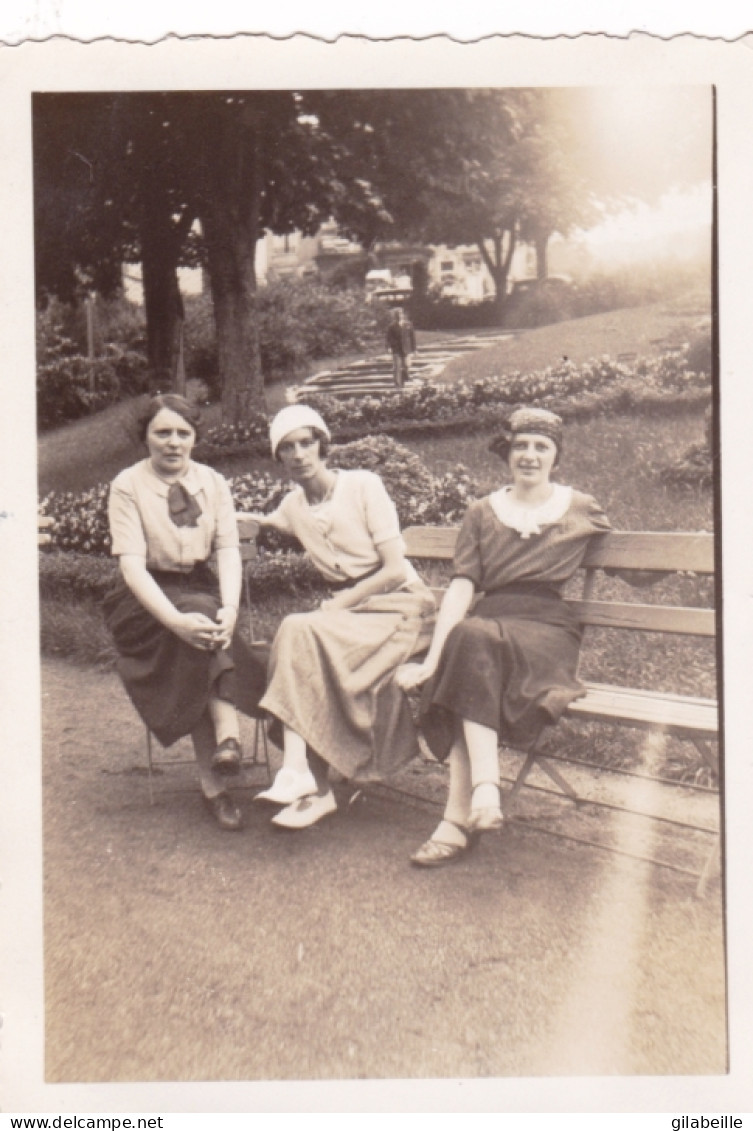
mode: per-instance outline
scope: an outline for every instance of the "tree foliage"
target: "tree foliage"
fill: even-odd
[[[263,403],[256,307],[255,250],[263,231],[312,233],[330,216],[368,249],[378,242],[410,238],[438,244],[477,244],[502,302],[514,249],[521,239],[536,245],[540,274],[546,274],[546,246],[551,235],[586,223],[600,204],[655,194],[672,180],[699,177],[711,148],[695,144],[703,135],[704,102],[682,90],[665,104],[687,111],[684,130],[668,119],[661,134],[637,114],[622,138],[604,139],[597,115],[614,92],[500,88],[320,91],[213,91],[35,95],[34,104],[34,152],[37,289],[40,298],[52,293],[69,300],[90,287],[108,294],[118,285],[121,262],[142,262],[152,384],[166,384],[175,367],[178,326],[182,315],[176,268],[200,255],[208,270],[216,320],[224,417],[239,421]],[[628,109],[637,105],[631,94],[622,96]],[[653,102],[645,99],[642,113],[650,116]]]

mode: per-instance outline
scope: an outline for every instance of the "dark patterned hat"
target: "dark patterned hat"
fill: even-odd
[[[513,411],[505,421],[500,432],[494,436],[488,449],[507,461],[513,436],[522,433],[528,433],[544,435],[555,443],[559,459],[563,445],[563,421],[557,414],[545,409],[533,407],[520,407]]]

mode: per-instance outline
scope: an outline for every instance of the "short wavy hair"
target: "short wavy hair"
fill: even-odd
[[[166,409],[180,415],[193,429],[198,440],[201,420],[201,412],[198,406],[189,401],[183,396],[173,393],[154,395],[139,415],[137,421],[137,433],[140,440],[145,443],[149,426],[151,422],[161,410]]]

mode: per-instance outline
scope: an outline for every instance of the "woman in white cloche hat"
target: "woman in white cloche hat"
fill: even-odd
[[[284,807],[272,820],[276,826],[289,829],[306,828],[338,808],[327,776],[330,766],[350,780],[378,780],[398,770],[418,753],[417,738],[407,698],[392,679],[398,667],[427,647],[433,632],[435,605],[433,595],[406,559],[396,509],[378,475],[368,470],[338,470],[327,467],[330,432],[324,420],[308,405],[290,405],[279,412],[270,425],[271,451],[297,485],[272,514],[254,516],[260,523],[296,536],[333,592],[316,611],[290,615],[282,623],[272,646],[268,686],[260,705],[272,718],[271,736],[283,746],[284,760],[272,786],[256,799]]]

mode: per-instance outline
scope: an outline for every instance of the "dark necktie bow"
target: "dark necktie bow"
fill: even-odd
[[[194,498],[181,483],[173,483],[168,490],[168,509],[171,520],[177,527],[197,527],[198,519],[202,512],[200,507]]]

